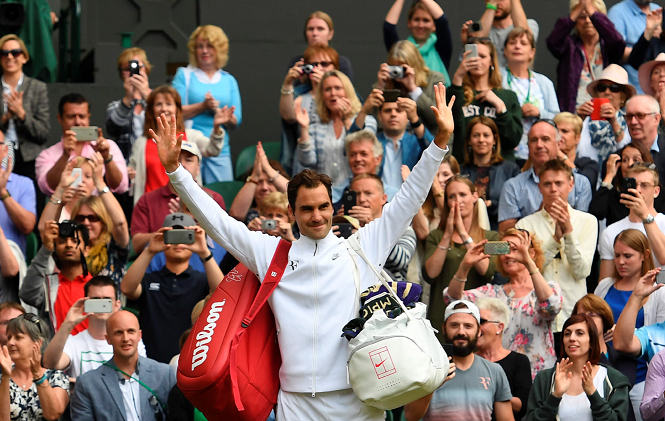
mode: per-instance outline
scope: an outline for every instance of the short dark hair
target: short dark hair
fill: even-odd
[[[569,179],[573,178],[573,174],[572,170],[569,166],[565,164],[565,162],[559,159],[551,159],[553,160],[546,161],[540,169],[538,173],[538,177],[542,177],[545,172],[548,171],[563,172],[567,175]]]
[[[305,169],[293,177],[288,184],[287,189],[287,193],[289,204],[294,212],[295,213],[298,191],[301,186],[311,189],[318,187],[320,185],[324,185],[327,191],[331,203],[332,205],[332,180],[328,175],[309,169]]]
[[[562,330],[561,353],[562,357],[566,358],[568,356],[565,349],[564,342],[565,331],[569,326],[580,323],[586,323],[590,339],[589,344],[589,350],[588,361],[596,365],[600,360],[601,353],[599,341],[599,335],[595,323],[590,317],[585,314],[576,314],[568,318],[564,324]]]
[[[84,286],[84,296],[88,297],[90,287],[97,287],[112,286],[114,289],[114,294],[117,298],[118,294],[118,286],[110,277],[106,276],[98,275],[90,279]]]
[[[364,179],[371,179],[375,181],[379,187],[381,191],[382,195],[384,192],[384,185],[380,177],[375,174],[369,173],[362,173],[355,176],[354,176],[349,185],[350,190],[351,186],[357,181]]]
[[[64,106],[68,103],[79,104],[88,103],[88,112],[90,112],[90,105],[86,98],[82,95],[78,93],[69,93],[60,98],[58,106],[58,114],[62,117],[64,110]]]

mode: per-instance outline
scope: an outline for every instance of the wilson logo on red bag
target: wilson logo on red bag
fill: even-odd
[[[197,333],[195,337],[197,341],[195,345],[196,347],[193,353],[192,360],[192,372],[198,366],[205,362],[209,348],[206,344],[210,343],[214,334],[214,330],[217,325],[217,321],[220,317],[219,313],[222,312],[226,300],[213,303],[206,319],[207,323],[203,330]]]

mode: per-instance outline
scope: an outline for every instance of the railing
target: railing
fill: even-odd
[[[68,0],[68,7],[61,9],[59,25],[59,55],[58,82],[75,82],[79,80],[80,73],[81,51],[81,0]],[[72,36],[68,36],[70,31]]]

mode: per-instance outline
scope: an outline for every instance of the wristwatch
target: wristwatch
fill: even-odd
[[[474,243],[473,242],[473,238],[471,237],[469,237],[465,240],[464,240],[462,244],[465,245]]]
[[[247,177],[246,182],[247,183],[253,183],[258,185],[258,181],[257,183],[253,178],[252,180],[252,176],[251,175]]]
[[[650,224],[654,222],[655,220],[654,215],[653,217],[650,213],[642,222],[644,224]]]
[[[110,192],[110,190],[108,186],[105,186],[99,193],[100,197],[103,194]]]

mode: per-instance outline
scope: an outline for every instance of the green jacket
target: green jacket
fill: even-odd
[[[614,368],[601,363],[607,370],[607,375],[604,381],[604,398],[599,395],[598,391],[588,397],[591,405],[593,421],[626,421],[630,402],[629,393],[631,387],[628,378]],[[556,366],[539,372],[534,381],[528,401],[526,421],[558,421],[558,409],[561,399],[552,395],[554,388]]]

